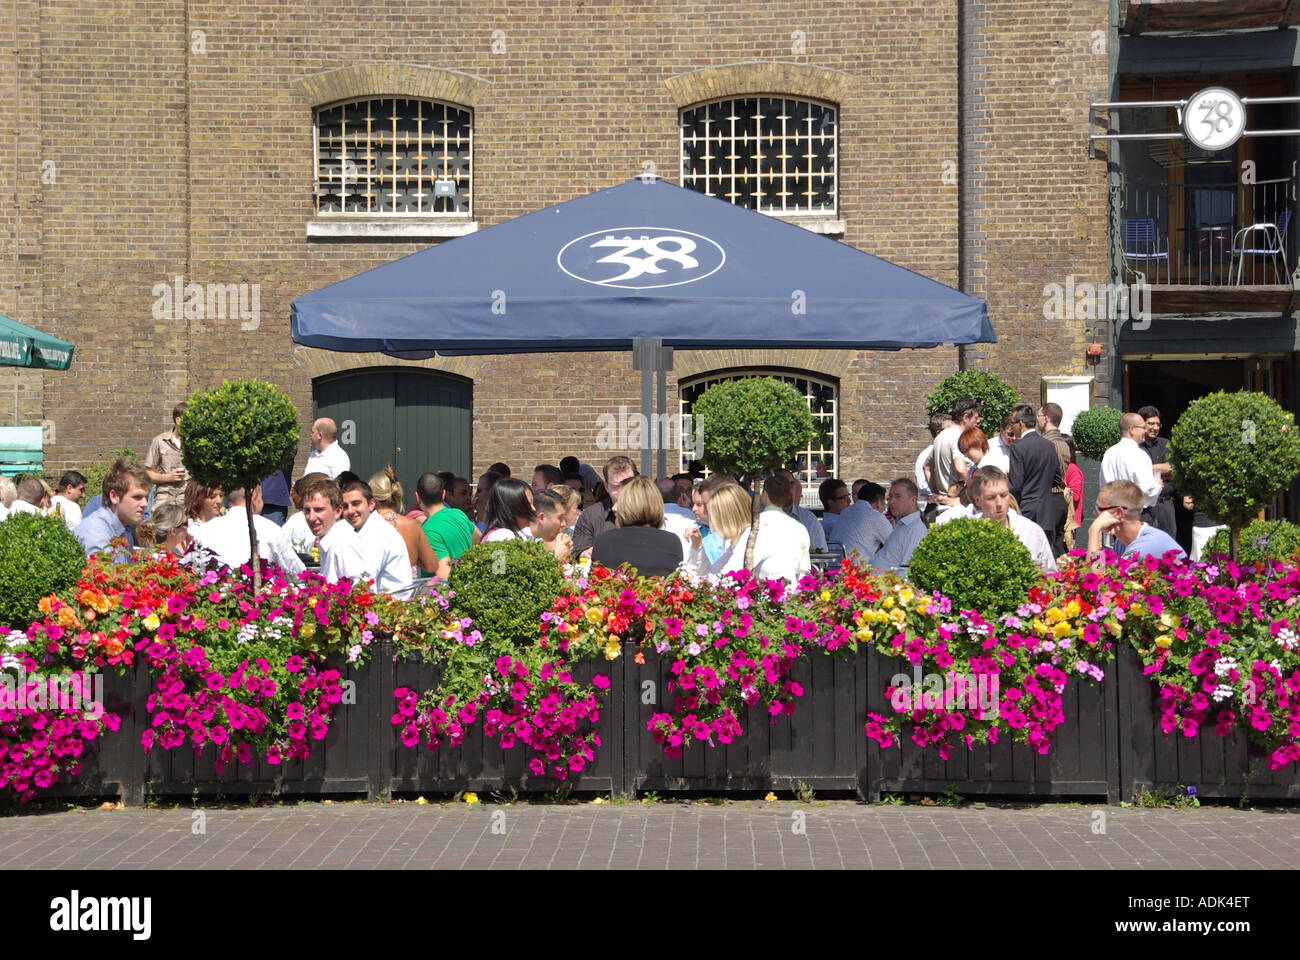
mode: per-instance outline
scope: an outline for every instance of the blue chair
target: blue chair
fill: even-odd
[[[1275,223],[1267,222],[1257,223],[1243,228],[1234,235],[1231,252],[1236,270],[1236,284],[1241,285],[1243,281],[1245,258],[1249,256],[1269,256],[1278,284],[1287,283],[1286,239],[1292,211],[1286,208]],[[1229,283],[1232,283],[1232,270],[1230,266]],[[1279,258],[1281,262],[1280,271],[1278,265]]]
[[[1126,218],[1124,222],[1124,235],[1123,254],[1126,260],[1141,263],[1164,261],[1168,272],[1170,260],[1167,245],[1161,250],[1160,239],[1154,218]]]

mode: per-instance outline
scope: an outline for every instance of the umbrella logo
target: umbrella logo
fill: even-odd
[[[675,286],[703,279],[718,271],[726,260],[725,251],[716,241],[697,233],[669,228],[640,226],[612,228],[593,232],[574,239],[564,246],[557,256],[558,266],[568,275],[587,283],[629,289],[648,289]]]

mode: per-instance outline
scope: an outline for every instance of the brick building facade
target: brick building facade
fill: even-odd
[[[470,228],[465,221],[377,223],[338,237],[314,210],[313,110],[366,97],[426,98],[473,112],[473,226],[484,227],[627,179],[648,168],[681,182],[681,110],[719,98],[772,95],[830,103],[838,112],[836,210],[811,226],[863,250],[986,300],[999,343],[968,350],[967,364],[997,372],[1036,403],[1046,376],[1095,376],[1097,399],[1114,399],[1119,366],[1110,344],[1101,364],[1088,364],[1085,344],[1096,335],[1084,320],[1043,320],[1043,286],[1071,276],[1105,282],[1113,269],[1106,157],[1088,155],[1089,103],[1107,97],[1115,78],[1118,11],[1102,0],[1001,0],[997,3],[867,2],[637,4],[315,3],[300,6],[160,0],[87,7],[17,0],[15,22],[0,27],[19,52],[0,76],[14,155],[0,169],[0,232],[13,239],[0,264],[0,311],[71,341],[78,350],[68,373],[11,373],[18,423],[47,422],[46,472],[81,466],[119,446],[143,452],[179,398],[233,376],[260,376],[286,389],[302,415],[301,469],[320,378],[377,368],[410,367],[443,373],[472,389],[473,472],[500,458],[522,471],[571,453],[598,464],[597,416],[639,404],[639,378],[625,354],[465,357],[410,362],[297,347],[288,338],[289,303],[295,297]],[[668,391],[671,410],[680,380],[749,369],[797,371],[834,384],[840,474],[883,478],[906,472],[926,442],[923,396],[960,364],[956,348],[888,353],[769,350],[758,345],[721,352],[678,351]],[[260,317],[186,317],[179,307],[159,319],[157,284],[258,285]]]

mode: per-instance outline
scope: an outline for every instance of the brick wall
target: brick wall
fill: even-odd
[[[310,360],[288,340],[289,302],[298,295],[422,248],[423,242],[310,242],[312,78],[338,68],[412,64],[462,73],[475,105],[475,216],[482,227],[625,180],[649,162],[677,181],[677,110],[688,96],[766,92],[817,95],[841,104],[839,215],[848,223],[844,241],[947,284],[957,284],[957,186],[943,183],[944,162],[957,160],[956,6],[950,2],[696,3],[681,17],[662,4],[313,3],[297,6],[160,0],[100,7],[20,2],[23,211],[20,247],[32,260],[0,263],[6,308],[12,308],[15,270],[30,275],[16,313],[78,345],[71,372],[30,375],[26,416],[56,421],[58,442],[46,452],[52,473],[123,445],[142,452],[178,398],[232,376],[262,376],[287,390],[303,414],[305,459],[313,375],[391,360],[341,354]],[[985,263],[971,292],[986,297],[1000,341],[980,361],[1036,400],[1040,375],[1083,372],[1083,324],[1044,324],[1041,286],[1071,273],[1103,277],[1105,222],[1103,166],[1086,155],[1088,89],[1105,87],[1106,57],[1090,54],[1091,31],[1105,28],[1104,2],[1005,0],[979,9],[987,136],[981,211]],[[639,378],[626,355],[568,355],[476,358],[474,377],[475,471],[500,458],[522,471],[570,453],[598,463],[596,416],[639,404]],[[854,354],[827,371],[792,351],[782,365],[841,377],[841,474],[884,477],[908,469],[925,438],[922,397],[957,365],[955,349]],[[260,284],[261,320],[254,330],[238,320],[155,319],[153,286],[179,275],[187,281]],[[40,185],[42,158],[57,161],[57,184]],[[12,164],[0,164],[0,199],[12,195]],[[725,362],[769,362],[757,346]],[[3,199],[0,229],[13,230],[13,201]],[[705,370],[679,352],[679,369]],[[496,30],[506,52],[491,51]]]

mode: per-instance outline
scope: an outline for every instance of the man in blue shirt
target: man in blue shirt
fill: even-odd
[[[1144,499],[1143,491],[1130,480],[1116,480],[1103,485],[1099,490],[1095,510],[1096,516],[1088,531],[1088,551],[1090,556],[1099,556],[1101,549],[1101,534],[1108,531],[1115,535],[1117,556],[1148,555],[1160,558],[1172,550],[1179,559],[1186,559],[1186,552],[1173,538],[1159,528],[1141,521]]]
[[[108,546],[113,539],[124,538],[130,547],[134,548],[134,526],[143,520],[148,498],[151,481],[145,468],[136,462],[119,458],[109,469],[103,480],[101,508],[86,516],[73,532],[88,557]],[[131,558],[130,550],[118,550],[113,557],[116,562],[128,562]]]
[[[897,478],[891,484],[888,495],[889,512],[896,520],[893,530],[881,548],[870,560],[872,567],[881,572],[906,568],[915,549],[928,531],[918,508],[919,490],[911,478]]]

